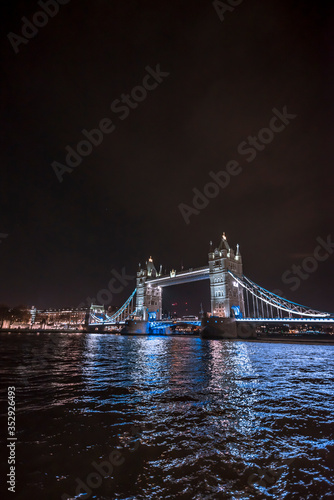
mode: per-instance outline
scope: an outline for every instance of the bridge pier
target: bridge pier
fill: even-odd
[[[149,322],[144,320],[139,320],[135,319],[137,320],[128,320],[125,325],[121,331],[121,334],[132,335],[144,335],[148,334],[149,328]]]
[[[227,318],[211,317],[202,320],[202,327],[201,336],[202,338],[223,339],[253,339],[257,338],[256,326],[255,324],[239,322],[234,318]]]
[[[88,333],[104,333],[105,331],[105,325],[88,325],[87,330]]]
[[[235,319],[231,318],[212,317],[202,320],[202,325],[201,338],[214,338],[237,339],[237,325]]]

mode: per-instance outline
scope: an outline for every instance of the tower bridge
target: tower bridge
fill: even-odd
[[[161,266],[158,273],[151,256],[144,267],[139,266],[136,281],[136,288],[120,309],[114,315],[108,315],[102,310],[92,306],[89,321],[90,326],[102,328],[106,326],[123,324],[134,333],[147,333],[155,329],[164,329],[172,320],[162,320],[162,296],[164,287],[204,280],[210,280],[211,309],[207,314],[202,326],[208,329],[235,330],[236,325],[241,325],[247,322],[251,324],[280,324],[284,323],[297,324],[319,324],[334,325],[334,316],[330,313],[318,311],[293,302],[272,293],[252,281],[243,274],[243,265],[239,245],[234,250],[228,243],[224,232],[218,246],[214,249],[211,241],[208,256],[208,265],[179,272],[173,270],[168,274],[163,274]],[[198,320],[188,322],[198,326]]]

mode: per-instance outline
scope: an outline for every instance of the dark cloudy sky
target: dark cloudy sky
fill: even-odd
[[[75,306],[107,285],[113,269],[133,273],[150,255],[167,269],[206,265],[209,241],[218,242],[223,230],[232,246],[239,242],[247,276],[270,290],[279,288],[292,300],[333,312],[334,254],[319,264],[318,269],[293,292],[281,280],[282,273],[314,252],[317,238],[333,234],[333,54],[334,10],[329,1],[245,0],[221,21],[210,1],[143,1],[71,0],[26,44],[21,44],[16,55],[6,35],[11,32],[21,35],[23,15],[30,20],[40,8],[35,1],[11,1],[2,6],[1,54],[2,58],[1,133],[0,232],[9,236],[0,240],[0,302],[48,307]],[[60,183],[50,165],[55,161],[64,163],[66,145],[76,147],[85,128],[91,130],[104,118],[111,118],[117,128]],[[193,215],[186,226],[178,207],[179,203],[192,204],[193,188],[203,189],[209,179],[209,172],[223,170],[229,160],[238,160],[243,170],[199,215]],[[269,124],[273,108],[284,109],[298,116],[250,163],[236,151],[240,143]],[[122,121],[110,108],[111,102],[141,83],[148,67],[158,66],[170,75]],[[135,287],[132,281],[114,302],[121,303]],[[198,287],[189,297],[197,307],[201,294]]]

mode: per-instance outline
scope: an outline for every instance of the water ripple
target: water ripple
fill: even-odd
[[[18,492],[17,498],[59,499],[68,494],[69,498],[125,499],[256,499],[267,498],[292,499],[333,498],[334,430],[334,355],[332,346],[209,341],[190,337],[128,337],[92,334],[71,335],[0,334],[1,374],[3,383],[0,395],[2,404],[6,397],[7,385],[15,385],[17,389],[17,435],[19,448],[17,474],[25,488]],[[97,472],[93,464],[106,463],[111,452],[117,449],[122,454],[125,463],[113,467],[96,488],[88,479]],[[90,492],[89,496],[77,486],[80,481]]]

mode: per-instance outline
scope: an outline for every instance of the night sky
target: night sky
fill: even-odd
[[[313,254],[318,239],[333,234],[333,101],[334,9],[329,1],[246,0],[220,18],[211,1],[144,1],[70,0],[25,44],[19,42],[17,54],[7,36],[9,32],[22,36],[23,16],[30,20],[41,8],[36,1],[11,1],[1,5],[2,15],[1,54],[2,58],[0,224],[0,250],[0,302],[10,305],[23,304],[40,308],[76,306],[106,287],[114,270],[134,276],[139,262],[144,263],[151,254],[157,267],[181,269],[206,265],[210,239],[218,246],[223,230],[233,248],[239,242],[246,275],[269,290],[281,289],[288,299],[333,313],[334,252],[293,291],[282,280],[283,273]],[[208,173],[224,170],[230,160],[236,160],[242,168],[241,174],[231,177],[230,183],[186,224],[178,206],[182,203],[192,206],[195,188],[202,190],[211,179]],[[96,129],[103,118],[110,118],[115,129],[70,172],[64,173],[60,183],[51,164],[56,161],[65,165],[66,145],[75,148],[84,138],[82,130]],[[238,150],[239,144],[269,125],[274,109],[283,110],[296,116],[250,163]],[[157,69],[167,75],[126,117],[111,110],[111,103],[142,83],[148,68]],[[166,292],[165,307],[176,300],[190,303],[189,313],[198,313],[200,301],[208,308],[208,283]],[[113,300],[113,305],[121,305],[135,287],[133,278]]]

